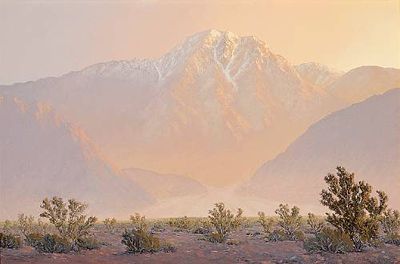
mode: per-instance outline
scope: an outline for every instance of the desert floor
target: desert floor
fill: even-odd
[[[139,254],[137,255],[125,253],[125,247],[120,243],[121,239],[120,231],[113,234],[100,230],[96,232],[97,237],[104,245],[99,249],[77,253],[59,254],[39,254],[32,248],[26,246],[17,250],[6,249],[1,251],[1,263],[125,263],[400,263],[400,248],[392,245],[384,245],[379,248],[368,249],[364,252],[360,253],[334,254],[309,254],[303,248],[303,243],[299,241],[265,242],[261,235],[248,235],[249,230],[245,229],[236,232],[229,237],[232,243],[216,244],[203,240],[204,235],[185,232],[179,232],[168,229],[163,232],[157,233],[159,237],[173,243],[176,247],[176,252],[170,253]]]

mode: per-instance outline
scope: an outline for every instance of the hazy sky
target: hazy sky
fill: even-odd
[[[273,52],[281,54],[293,63],[316,61],[340,70],[345,70],[362,65],[380,65],[400,68],[400,0],[378,0],[374,1],[352,0],[258,1],[237,1],[169,0],[113,1],[12,1],[0,0],[0,84],[6,84],[37,79],[42,77],[58,75],[99,62],[117,59],[130,59],[136,57],[158,57],[194,33],[212,28],[231,31],[241,35],[254,35],[265,41]]]

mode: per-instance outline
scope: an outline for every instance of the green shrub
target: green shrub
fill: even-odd
[[[135,215],[131,215],[130,218],[130,220],[132,224],[134,229],[141,230],[147,230],[148,228],[148,224],[146,220],[145,216],[141,216],[139,213],[135,213]]]
[[[393,210],[389,209],[385,211],[380,219],[381,224],[383,231],[385,235],[384,241],[387,243],[391,244],[400,245],[400,233],[399,235],[400,227],[400,214],[398,210]]]
[[[18,214],[18,219],[17,224],[18,228],[23,235],[24,235],[25,239],[27,238],[28,234],[34,233],[35,231],[35,220],[33,216],[25,216],[24,214],[20,214],[19,216]]]
[[[284,231],[281,229],[277,229],[279,230],[274,230],[266,237],[267,241],[275,242],[279,241],[286,240],[286,237]]]
[[[35,244],[42,239],[43,239],[44,235],[41,233],[34,232],[34,233],[27,234],[25,237],[25,241],[27,245],[34,247],[35,247]]]
[[[77,245],[79,249],[89,250],[98,249],[100,248],[100,244],[95,237],[91,236],[87,236],[89,237],[79,238],[77,241]]]
[[[341,232],[347,234],[352,241],[356,251],[361,251],[365,245],[373,245],[378,238],[379,226],[379,220],[386,209],[388,199],[385,192],[377,191],[379,199],[371,196],[372,190],[371,186],[363,181],[356,183],[354,179],[354,173],[348,173],[344,167],[337,167],[337,171],[336,176],[330,173],[325,177],[325,181],[328,185],[328,189],[321,192],[321,203],[332,211],[332,213],[327,213],[327,221]]]
[[[169,226],[170,226],[174,228],[174,231],[187,231],[192,229],[193,225],[192,221],[186,216],[178,218],[173,218],[168,221]]]
[[[48,234],[44,235],[36,234],[30,234],[29,237],[30,245],[35,248],[38,252],[45,253],[67,253],[72,250],[71,246],[71,243],[67,239],[55,234]]]
[[[114,218],[106,218],[103,222],[106,228],[109,232],[114,233],[117,223],[117,220]]]
[[[213,242],[221,243],[225,241],[230,233],[235,230],[239,228],[242,223],[242,218],[243,210],[239,208],[235,216],[229,209],[226,209],[224,203],[216,203],[214,208],[211,210],[209,210],[209,220],[212,225],[214,229],[208,236],[209,240]]]
[[[121,237],[123,237],[122,242],[127,248],[127,251],[131,253],[143,253],[150,252],[150,253],[159,251],[161,248],[159,239],[150,233],[146,230],[139,230],[133,229],[131,230],[125,230]]]
[[[152,225],[151,230],[153,232],[164,232],[165,230],[165,226],[163,222],[159,221],[155,221]]]
[[[5,220],[3,225],[1,229],[2,232],[7,234],[12,233],[15,228],[16,228],[16,224],[13,222],[9,220]]]
[[[166,252],[164,253],[172,252],[176,252],[176,248],[173,244],[163,241],[161,241],[161,251]]]
[[[194,228],[192,229],[192,233],[197,234],[201,234],[205,235],[211,233],[212,231],[212,227],[213,227],[211,223],[208,219],[199,219],[195,224]]]
[[[17,249],[21,247],[22,245],[22,239],[18,236],[11,234],[6,234],[2,232],[0,232],[0,248]]]
[[[321,232],[324,227],[324,223],[323,221],[318,219],[314,214],[310,213],[308,213],[307,225],[308,225],[310,233],[315,235]]]
[[[278,224],[280,228],[280,232],[281,236],[280,240],[300,240],[304,238],[304,233],[300,230],[301,226],[301,216],[299,215],[300,209],[294,205],[290,210],[288,204],[280,204],[278,209],[274,212],[279,216]]]
[[[161,242],[159,238],[155,236],[148,231],[148,225],[146,221],[145,216],[141,216],[137,213],[133,216],[131,216],[131,221],[134,226],[131,230],[125,230],[122,235],[122,239],[121,243],[127,247],[127,252],[132,253],[153,253],[159,251],[172,252],[176,249],[172,245],[164,242]]]
[[[315,253],[322,252],[339,253],[343,253],[348,252],[353,250],[353,243],[348,235],[335,229],[325,227],[322,229],[312,238],[307,239],[304,243],[304,247],[307,251]]]
[[[272,228],[274,223],[273,219],[271,218],[266,217],[265,213],[263,212],[258,212],[258,221],[256,222],[260,223],[263,229],[264,234],[268,237],[270,236],[272,232]]]
[[[51,224],[56,228],[58,235],[45,235],[43,244],[45,249],[49,248],[49,249],[63,252],[67,250],[63,248],[71,248],[75,251],[79,251],[79,241],[83,241],[92,235],[91,230],[97,220],[97,217],[88,217],[84,214],[87,207],[87,205],[73,199],[68,199],[68,204],[63,201],[62,198],[54,197],[50,200],[46,197],[42,203],[41,208],[45,210],[40,215],[40,216],[48,219]],[[62,245],[62,249],[58,248],[58,244]],[[68,243],[70,247],[64,245]]]

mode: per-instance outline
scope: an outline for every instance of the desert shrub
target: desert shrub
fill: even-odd
[[[59,236],[53,235],[47,235],[43,237],[49,240],[47,242],[51,246],[53,242],[57,244],[58,240],[63,242],[67,241],[70,243],[72,250],[80,250],[78,240],[83,240],[92,235],[91,230],[97,220],[97,217],[88,217],[84,214],[87,207],[87,205],[72,199],[68,200],[68,204],[63,201],[62,198],[54,197],[50,200],[46,197],[42,203],[41,208],[45,210],[40,215],[40,216],[48,219],[51,224],[57,229]]]
[[[141,230],[147,230],[148,226],[148,224],[146,220],[145,216],[141,216],[139,213],[135,213],[135,215],[131,215],[130,218],[131,224],[132,224],[134,229]]]
[[[270,237],[273,230],[272,229],[274,222],[272,218],[267,218],[264,212],[258,212],[258,220],[257,222],[262,226],[263,230],[263,232],[266,236],[268,238]]]
[[[168,225],[174,228],[174,231],[187,231],[191,230],[194,226],[194,221],[186,216],[177,218],[172,218],[168,221]]]
[[[164,232],[165,230],[165,226],[163,222],[159,221],[155,221],[152,225],[151,230],[153,232]]]
[[[277,230],[273,230],[266,238],[267,238],[267,241],[275,242],[279,241],[286,240],[286,236],[283,230],[281,229],[275,229]]]
[[[141,216],[141,215],[137,213],[133,216],[131,216],[131,221],[134,227],[130,230],[125,230],[122,235],[122,239],[121,243],[125,245],[129,253],[151,253],[159,251],[172,252],[176,249],[170,244],[162,241],[157,237],[150,233],[148,229],[148,225],[146,221],[145,216]]]
[[[22,245],[22,240],[19,236],[12,234],[0,232],[0,248],[17,249],[21,247]]]
[[[199,219],[195,224],[195,225],[192,230],[192,233],[197,234],[204,234],[202,235],[209,234],[212,230],[212,226],[211,222],[207,219]]]
[[[25,240],[26,244],[30,246],[35,247],[35,244],[43,238],[45,236],[41,233],[35,232],[31,233],[30,233],[25,236]]]
[[[209,220],[212,225],[214,229],[208,236],[210,241],[215,242],[221,243],[225,241],[230,233],[235,230],[240,226],[242,222],[242,218],[243,210],[239,208],[235,216],[229,209],[226,209],[224,203],[216,203],[214,208],[211,210],[209,210]]]
[[[315,235],[316,234],[320,233],[324,227],[324,223],[323,221],[318,219],[313,213],[308,213],[307,224],[309,228],[310,233]]]
[[[35,248],[38,252],[45,253],[67,253],[72,250],[71,245],[71,244],[69,240],[60,236],[56,234],[49,234],[43,235],[39,234],[35,233],[37,234],[32,234],[28,235],[30,243],[31,246]]]
[[[37,221],[36,228],[34,228],[34,232],[36,232],[44,234],[48,233],[52,233],[56,232],[55,228],[50,226],[49,223],[43,221],[39,218]]]
[[[381,224],[383,231],[385,235],[384,240],[386,243],[400,245],[400,233],[399,235],[400,227],[400,214],[398,210],[393,210],[389,209],[385,211],[384,211],[382,216],[380,219]]]
[[[127,251],[131,253],[136,253],[155,252],[159,251],[161,247],[159,239],[147,231],[148,230],[136,229],[135,228],[131,230],[125,230],[121,237],[123,237],[122,242],[127,248]]]
[[[16,225],[15,223],[9,220],[5,220],[2,226],[1,230],[2,232],[7,234],[12,233],[13,229],[15,229]]]
[[[316,233],[314,237],[307,239],[304,243],[304,247],[307,251],[315,253],[319,252],[342,253],[348,252],[353,250],[353,244],[348,234],[338,231],[340,230],[325,227]]]
[[[103,222],[107,230],[112,233],[114,232],[116,227],[117,221],[115,218],[106,218]]]
[[[300,211],[298,207],[293,206],[290,210],[288,204],[280,204],[278,209],[274,212],[279,216],[278,223],[280,230],[277,234],[281,236],[280,240],[298,240],[303,239],[304,235],[302,231],[300,230],[301,226],[301,216],[299,215]]]
[[[166,252],[164,253],[172,252],[176,252],[176,248],[173,244],[163,241],[161,241],[161,251]]]
[[[100,243],[95,237],[91,236],[87,236],[87,237],[80,238],[77,240],[77,244],[80,249],[91,250],[100,248]]]
[[[30,234],[35,232],[35,220],[33,216],[27,216],[23,214],[19,214],[21,215],[18,215],[18,219],[17,223],[18,228],[25,238]]]
[[[332,211],[332,213],[327,213],[327,221],[341,232],[347,234],[352,241],[356,251],[361,251],[365,245],[373,245],[378,236],[379,228],[379,220],[384,211],[386,210],[388,198],[384,192],[377,191],[379,199],[371,196],[372,188],[369,184],[363,181],[355,182],[354,177],[354,173],[348,173],[344,167],[337,167],[336,176],[330,173],[325,177],[325,181],[328,185],[328,189],[321,192],[321,203]]]

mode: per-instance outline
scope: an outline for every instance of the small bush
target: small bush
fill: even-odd
[[[314,214],[310,213],[308,213],[307,225],[308,225],[310,233],[315,235],[321,232],[324,227],[324,223],[323,221],[318,219]]]
[[[31,246],[33,246],[38,252],[45,253],[67,253],[72,250],[71,245],[71,244],[67,239],[55,234],[47,234],[43,236],[41,235],[36,234],[34,235],[30,235]]]
[[[274,230],[266,237],[267,241],[275,242],[279,241],[286,240],[286,237],[284,231],[281,229],[277,230]]]
[[[90,236],[91,236],[91,230],[97,220],[97,217],[88,217],[84,214],[87,207],[87,205],[73,199],[68,199],[68,204],[64,202],[62,198],[54,197],[50,200],[46,197],[42,203],[41,208],[45,210],[40,215],[40,216],[48,219],[51,224],[57,229],[59,235],[47,235],[43,237],[47,239],[44,243],[49,245],[50,250],[54,244],[54,250],[58,250],[65,251],[56,247],[59,245],[56,243],[61,243],[64,247],[64,242],[71,245],[72,249],[76,251],[80,249],[78,241],[83,240]]]
[[[36,231],[35,228],[35,220],[33,216],[25,216],[24,214],[20,214],[19,216],[18,214],[18,219],[17,223],[18,228],[23,235],[24,235],[25,239],[27,238],[28,234],[34,233]]]
[[[0,248],[17,249],[21,247],[22,245],[22,239],[18,236],[11,234],[6,234],[1,232],[0,235]]]
[[[214,231],[209,234],[208,237],[211,242],[221,243],[225,241],[230,233],[240,227],[242,223],[242,218],[243,210],[239,208],[235,216],[229,209],[226,209],[224,203],[216,203],[214,208],[211,210],[209,210],[209,220],[213,227],[214,227]]]
[[[195,227],[192,229],[192,233],[197,234],[201,234],[205,235],[210,233],[211,231],[212,233],[212,226],[211,222],[207,219],[201,219],[195,223]]]
[[[92,236],[88,236],[90,237],[79,238],[77,241],[77,245],[79,249],[89,250],[98,249],[100,248],[100,243]]]
[[[259,217],[257,222],[260,223],[263,229],[264,234],[268,237],[271,235],[272,231],[273,224],[274,222],[272,218],[268,218],[266,217],[264,212],[258,212],[258,215]]]
[[[130,218],[130,220],[132,224],[134,229],[141,230],[147,230],[148,226],[148,224],[145,218],[145,216],[141,216],[139,213],[135,213],[135,215],[131,215]]]
[[[191,220],[186,216],[178,218],[173,218],[168,221],[169,226],[173,227],[174,229],[174,231],[186,231],[191,230],[191,229],[193,226],[193,224]]]
[[[168,243],[160,241],[160,239],[152,234],[148,230],[148,226],[146,220],[144,216],[140,216],[137,212],[134,216],[131,216],[131,221],[134,226],[131,230],[125,230],[122,235],[122,239],[121,243],[127,247],[127,252],[132,253],[153,253],[158,251],[171,252],[175,251],[175,247]]]
[[[399,211],[389,209],[384,212],[383,211],[383,215],[380,219],[381,224],[383,231],[385,235],[384,240],[387,243],[391,244],[400,245],[400,233],[399,235],[400,227],[400,215]]]
[[[165,230],[165,226],[161,221],[157,221],[153,223],[151,229],[152,232],[164,232]]]
[[[1,229],[2,232],[6,234],[12,233],[12,231],[16,228],[16,224],[13,222],[9,220],[5,220],[3,225]]]
[[[353,245],[352,241],[348,235],[335,229],[325,227],[312,238],[307,239],[304,243],[304,248],[308,251],[314,253],[322,252],[339,253],[343,253],[348,252],[353,250]]]
[[[176,248],[173,244],[163,241],[161,241],[161,251],[166,252],[164,253],[172,252],[176,252]]]
[[[116,227],[117,221],[115,218],[106,218],[103,222],[106,228],[109,232],[114,233]]]
[[[151,253],[159,251],[161,248],[159,239],[145,230],[137,230],[134,229],[130,230],[125,230],[122,236],[123,237],[122,242],[127,248],[128,253],[144,253],[148,252]]]
[[[300,209],[294,205],[290,210],[288,204],[280,204],[278,209],[274,212],[279,216],[278,224],[280,228],[280,232],[282,235],[281,240],[300,240],[304,238],[304,233],[300,230],[301,226],[301,216],[299,215]]]
[[[34,247],[35,247],[35,244],[42,239],[43,239],[44,235],[40,233],[35,232],[33,233],[27,234],[25,237],[25,241],[27,245]]]

